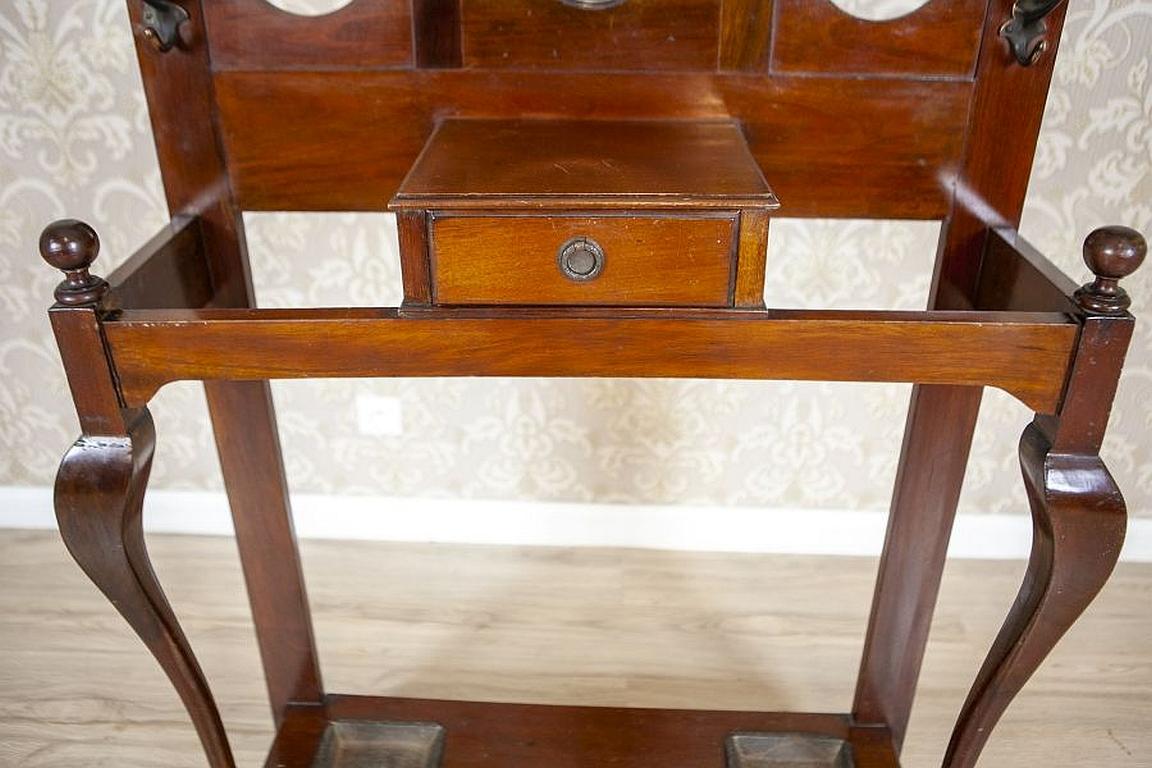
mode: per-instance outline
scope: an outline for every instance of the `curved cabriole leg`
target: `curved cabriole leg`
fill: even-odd
[[[60,533],[68,549],[81,568],[115,606],[149,648],[177,690],[193,722],[213,768],[231,768],[235,765],[211,692],[150,565],[142,528],[142,503],[153,457],[154,429],[150,414],[144,409],[125,437],[81,437],[66,454],[56,479],[55,504]]]
[[[234,763],[217,709],[202,673],[155,576],[147,554],[142,527],[142,506],[154,449],[155,429],[148,409],[127,410],[122,407],[112,363],[103,344],[101,321],[113,304],[105,304],[110,283],[88,271],[99,253],[99,237],[88,224],[69,218],[52,223],[44,230],[39,243],[43,260],[65,273],[54,294],[57,302],[49,312],[84,435],[66,453],[56,478],[55,503],[61,538],[80,567],[116,607],[149,648],[177,690],[188,711],[213,768],[234,768]]]
[[[1033,547],[1022,587],[961,711],[944,760],[944,768],[970,768],[974,766],[992,730],[1018,692],[1107,581],[1119,556],[1126,530],[1126,506],[1117,485],[1098,454],[1133,327],[1129,296],[1117,283],[1140,267],[1148,250],[1145,239],[1135,230],[1113,226],[1095,230],[1084,242],[1084,259],[1096,279],[1074,293],[1082,315],[1080,335],[1059,414],[1038,415],[1021,437],[1020,460],[1033,518]]]
[[[1120,552],[1126,529],[1126,509],[1121,493],[1099,456],[1052,453],[1049,440],[1035,423],[1025,430],[1020,446],[1020,459],[1033,517],[1034,537],[1031,555],[1022,587],[963,707],[944,760],[944,768],[972,768],[993,729],[1012,700],[1050,651],[1096,596],[1112,572]]]

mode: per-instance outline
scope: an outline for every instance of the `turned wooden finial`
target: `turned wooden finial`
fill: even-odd
[[[1087,311],[1105,314],[1120,314],[1125,312],[1131,304],[1130,298],[1125,290],[1119,286],[1119,280],[1131,274],[1140,267],[1147,253],[1147,244],[1143,236],[1135,230],[1122,226],[1107,226],[1094,231],[1085,239],[1083,253],[1085,262],[1096,278],[1093,282],[1082,287],[1074,294],[1080,306]]]
[[[88,268],[95,260],[99,252],[99,239],[94,229],[86,223],[75,219],[62,219],[49,224],[42,233],[39,242],[39,249],[42,257],[48,264],[65,272],[65,279],[56,287],[54,295],[59,303],[67,305],[97,304],[109,287],[105,280],[89,273]]]

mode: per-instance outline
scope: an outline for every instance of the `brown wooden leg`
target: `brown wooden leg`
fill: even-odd
[[[888,724],[897,753],[903,743],[941,580],[948,545],[982,395],[981,388],[946,386],[918,386],[913,391],[884,549],[878,575],[853,710],[856,721],[865,724]]]
[[[323,694],[310,614],[293,525],[270,389],[266,381],[247,382],[207,382],[205,386],[253,616],[275,723],[279,725],[289,703],[320,703]]]
[[[142,505],[154,449],[154,428],[150,414],[144,409],[124,437],[81,437],[66,454],[56,479],[55,504],[61,537],[77,563],[120,612],[145,643],[172,682],[189,713],[213,768],[232,768],[234,763],[222,723],[205,679],[150,564],[142,529]]]
[[[288,702],[317,703],[321,700],[320,675],[290,513],[276,426],[266,382],[218,382],[205,385],[264,667],[274,719],[279,725]],[[180,4],[189,15],[187,40],[171,55],[158,53],[142,34],[135,37],[170,212],[174,216],[198,216],[213,285],[213,307],[252,307],[253,293],[240,207],[231,194],[230,173],[223,153],[224,141],[216,130],[216,103],[203,0],[184,0]],[[129,2],[132,26],[141,29],[144,4]]]
[[[1050,441],[1035,423],[1026,429],[1020,443],[1020,459],[1034,522],[1033,546],[1024,581],[1015,602],[978,675],[960,715],[943,762],[944,768],[970,768],[974,766],[994,726],[1017,694],[1058,641],[1092,601],[1111,574],[1120,552],[1126,530],[1126,509],[1120,491],[1098,455],[1053,454]]]

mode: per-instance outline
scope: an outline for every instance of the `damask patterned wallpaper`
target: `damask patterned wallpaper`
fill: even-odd
[[[293,382],[274,385],[292,486],[295,491],[659,503],[674,502],[852,509],[887,508],[909,388],[879,385],[581,380],[398,380],[367,382]],[[45,313],[57,275],[36,256],[37,235],[44,223],[67,214],[95,224],[105,243],[99,271],[106,272],[161,225],[166,213],[123,0],[4,0],[0,7],[0,358],[0,485],[49,485],[60,455],[77,431]],[[1073,275],[1084,278],[1079,242],[1096,225],[1120,222],[1152,232],[1152,8],[1147,0],[1072,0],[1022,231]],[[777,220],[771,237],[768,303],[775,306],[921,308],[925,299],[938,226],[933,223]],[[393,304],[400,295],[394,224],[386,215],[249,215],[248,226],[262,304]],[[1105,450],[1136,515],[1152,514],[1152,266],[1127,283],[1143,322],[1138,329]],[[154,487],[198,489],[221,485],[199,386],[180,383],[164,390],[153,406],[160,433]],[[1029,414],[1003,394],[989,391],[962,504],[965,512],[1025,511],[1014,447]],[[363,392],[395,396],[402,402],[404,433],[395,437],[366,436],[358,432],[356,400]],[[892,16],[920,3],[916,0],[834,0],[843,7],[872,16]],[[277,0],[315,10],[341,0]]]

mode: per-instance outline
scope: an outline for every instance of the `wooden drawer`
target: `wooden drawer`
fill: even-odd
[[[609,215],[563,214],[512,216],[480,215],[433,215],[430,224],[430,254],[435,303],[445,305],[597,305],[730,307],[735,273],[738,214],[732,211],[694,214],[654,215]]]
[[[770,214],[780,206],[749,151],[739,124],[726,120],[599,121],[450,119],[439,125],[388,206],[397,213],[406,306],[499,305],[677,307],[762,307],[766,243]]]

